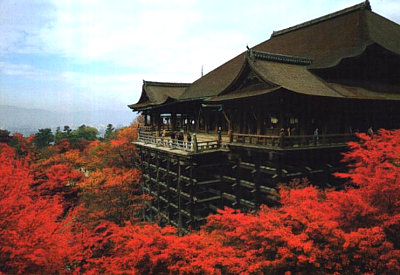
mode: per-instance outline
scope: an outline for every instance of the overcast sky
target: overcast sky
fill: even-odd
[[[301,1],[287,0],[148,0],[0,0],[0,105],[6,105],[64,111],[96,110],[100,109],[117,110],[137,101],[141,91],[142,80],[181,82],[192,82],[200,77],[202,65],[205,74],[246,49],[246,45],[253,46],[269,38],[273,30],[278,30],[357,4],[361,0],[305,0]],[[372,0],[371,4],[374,11],[396,22],[400,23],[400,0]]]

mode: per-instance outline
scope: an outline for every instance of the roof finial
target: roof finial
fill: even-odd
[[[201,71],[201,77],[203,77],[203,66],[202,64]]]
[[[365,6],[368,10],[372,10],[372,8],[369,0],[365,0],[364,4]]]
[[[250,49],[248,45],[246,45],[247,50],[250,51]]]

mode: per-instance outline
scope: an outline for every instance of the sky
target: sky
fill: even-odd
[[[38,108],[54,111],[120,110],[137,101],[140,95],[143,79],[153,81],[192,82],[200,77],[202,68],[207,73],[245,50],[247,44],[251,47],[269,38],[272,32],[360,3],[362,0],[283,0],[277,1],[263,0],[0,0],[0,105],[10,105],[28,108]],[[400,23],[400,0],[371,0],[373,11],[395,22]]]

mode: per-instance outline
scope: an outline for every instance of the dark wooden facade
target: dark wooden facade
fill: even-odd
[[[337,184],[330,173],[343,169],[344,164],[340,162],[340,153],[347,149],[346,142],[356,139],[354,133],[381,128],[392,129],[400,127],[400,26],[372,12],[368,1],[358,5],[272,34],[271,38],[238,56],[191,84],[177,83],[144,82],[140,101],[129,107],[146,117],[137,145],[142,162],[143,180],[143,191],[154,197],[145,213],[144,218],[177,225],[182,231],[198,227],[209,213],[225,206],[253,211],[261,204],[274,205],[278,203],[277,183],[289,181],[294,178],[307,177],[316,184]],[[183,140],[171,140],[170,135],[178,131],[186,133]],[[187,132],[195,140],[186,140]]]

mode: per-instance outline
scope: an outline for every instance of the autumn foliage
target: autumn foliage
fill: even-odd
[[[400,130],[392,131],[382,130],[372,138],[360,134],[360,142],[350,144],[350,149],[343,158],[349,165],[348,172],[336,175],[347,180],[345,188],[338,190],[321,190],[305,180],[298,180],[291,185],[280,186],[281,207],[272,208],[264,206],[256,213],[243,213],[237,210],[227,208],[214,215],[208,217],[207,222],[200,230],[184,236],[178,236],[176,229],[140,222],[139,213],[144,201],[151,198],[140,195],[138,188],[140,172],[133,167],[137,156],[131,141],[136,137],[135,126],[118,132],[108,141],[93,141],[81,150],[70,148],[65,142],[46,149],[35,150],[29,142],[20,137],[20,146],[16,150],[4,144],[0,145],[0,272],[8,274],[20,273],[131,274],[333,274],[400,274]]]

